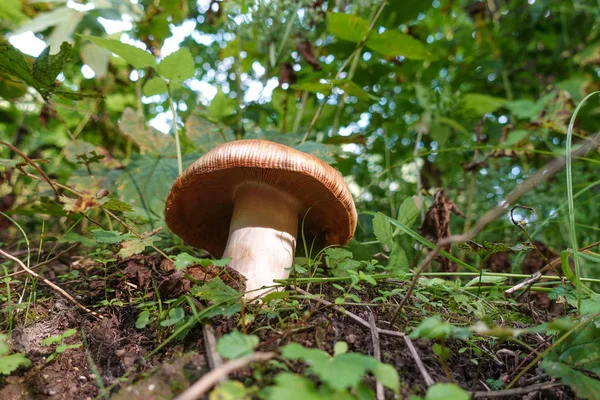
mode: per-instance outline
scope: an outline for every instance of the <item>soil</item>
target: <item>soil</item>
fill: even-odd
[[[80,271],[79,278],[57,283],[89,307],[99,303],[106,294],[120,302],[94,309],[108,318],[98,320],[84,313],[62,298],[55,298],[51,289],[39,283],[36,292],[38,300],[26,313],[20,308],[16,314],[10,342],[13,351],[23,353],[32,361],[31,367],[0,378],[0,400],[40,399],[157,399],[171,399],[208,371],[208,359],[201,326],[196,326],[181,340],[172,340],[155,354],[151,353],[169,336],[170,331],[151,324],[141,330],[135,327],[139,311],[134,299],[157,300],[156,287],[163,302],[188,290],[190,286],[185,274],[174,272],[157,258],[136,256],[119,262],[110,270],[104,271],[100,265],[89,260],[79,260],[75,265]],[[214,317],[211,322],[217,337],[237,329],[258,335],[260,339],[259,351],[274,351],[288,343],[293,342],[332,353],[336,341],[347,341],[350,351],[374,355],[371,331],[345,315],[340,308],[328,307],[309,299],[301,299],[298,303],[278,311],[278,318],[256,305],[248,305],[244,311],[255,319],[246,326],[240,326],[240,315]],[[432,349],[432,342],[427,340],[413,340],[414,345],[427,371],[435,382],[448,382],[450,378],[466,390],[479,391],[489,390],[488,379],[510,381],[521,368],[531,351],[517,343],[473,339],[471,345],[459,340],[448,340],[443,344],[451,349],[450,358],[444,364]],[[412,395],[425,395],[426,384],[403,338],[380,335],[381,361],[394,365],[400,374],[402,399]],[[378,328],[404,331],[435,311],[452,319],[453,313],[442,303],[436,311],[415,296],[407,305],[394,327],[389,324],[395,309],[381,306],[345,305],[347,310],[367,320],[372,312]],[[232,377],[245,383],[262,387],[269,385],[279,370],[272,363],[236,371]],[[57,346],[41,346],[42,339],[60,334],[71,327],[79,333],[64,340],[68,344],[83,344],[77,348],[70,349],[47,362]],[[574,395],[567,388],[555,387],[549,390],[533,392],[513,399],[574,399]],[[375,290],[367,285],[354,292],[365,304],[380,295],[379,290],[403,287],[399,283],[378,284]],[[532,368],[518,382],[517,387],[551,380],[539,368]],[[332,286],[313,286],[309,289],[331,302],[340,294]],[[548,345],[540,335],[527,335],[521,338],[532,348],[543,349]],[[65,264],[49,265],[44,273],[49,278],[65,272]],[[477,319],[463,314],[455,318],[466,326]],[[298,373],[305,370],[304,364],[286,362],[287,366]],[[374,378],[366,377],[367,384],[374,388]],[[386,392],[386,398],[393,398],[392,392]],[[523,314],[524,327],[529,318]]]

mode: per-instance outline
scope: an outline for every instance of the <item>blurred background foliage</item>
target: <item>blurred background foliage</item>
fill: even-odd
[[[145,84],[157,74],[150,68],[138,68],[87,39],[91,36],[119,40],[145,50],[159,60],[183,47],[193,55],[194,75],[171,93],[185,166],[219,143],[237,138],[263,138],[298,147],[331,163],[347,178],[360,211],[380,211],[395,218],[404,199],[422,193],[427,204],[435,188],[443,188],[447,196],[466,214],[466,219],[452,217],[451,233],[461,233],[525,179],[554,157],[564,154],[567,125],[576,104],[587,94],[600,89],[600,3],[596,0],[389,0],[380,15],[380,0],[233,0],[47,1],[3,0],[0,15],[3,57],[0,61],[0,137],[38,161],[50,177],[91,196],[106,188],[121,210],[125,218],[148,231],[163,225],[164,200],[178,172],[173,133],[173,114],[168,93],[156,94]],[[24,177],[12,168],[21,158],[5,148],[0,148],[0,210],[19,220],[33,239],[43,234],[40,219],[47,220],[46,232],[65,232],[78,216],[66,213],[46,185]],[[519,203],[535,208],[536,214],[523,215],[536,239],[557,250],[568,247],[565,173],[560,173],[525,196]],[[47,45],[51,55],[62,54],[62,72],[44,85],[23,81],[11,71],[16,47],[30,66]],[[598,185],[582,193],[575,202],[579,246],[596,242],[600,228]],[[600,160],[597,152],[574,161],[574,193],[599,180]],[[580,111],[574,131],[575,142],[599,130],[600,105],[594,97]],[[526,240],[506,217],[493,223],[475,239],[512,242]],[[374,238],[370,215],[361,215],[356,239],[365,243]],[[18,237],[11,225],[4,223],[0,240],[14,245]],[[405,246],[410,259],[416,253],[407,236]],[[378,15],[366,43],[365,31]],[[74,47],[60,51],[63,41]]]

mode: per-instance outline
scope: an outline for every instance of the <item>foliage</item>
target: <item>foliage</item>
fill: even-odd
[[[8,354],[10,350],[7,341],[8,339],[6,335],[2,334],[0,336],[0,374],[5,375],[9,375],[16,370],[21,367],[27,368],[31,365],[31,361],[23,354],[19,353]]]
[[[65,343],[65,339],[73,336],[77,333],[77,329],[69,329],[58,335],[51,336],[42,340],[40,344],[43,346],[49,346],[56,345],[52,354],[46,358],[46,363],[50,362],[60,355],[66,352],[67,350],[80,348],[82,345],[81,343],[69,344]]]

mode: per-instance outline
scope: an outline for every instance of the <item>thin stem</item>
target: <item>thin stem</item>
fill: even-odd
[[[167,84],[168,93],[169,99],[169,103],[170,109],[172,113],[172,120],[173,130],[175,138],[178,167],[178,173],[180,176],[183,170],[182,165],[182,158],[181,149],[178,130],[177,123],[177,115],[174,103],[171,89],[170,84]]]

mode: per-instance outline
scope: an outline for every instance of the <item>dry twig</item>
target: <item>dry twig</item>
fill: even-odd
[[[236,370],[244,367],[253,362],[267,361],[275,357],[277,353],[271,352],[256,352],[247,356],[230,361],[204,375],[176,398],[173,400],[195,400],[200,398],[212,387],[222,379],[227,377],[231,373]]]
[[[373,353],[374,357],[377,361],[381,362],[381,353],[379,335],[378,329],[375,323],[374,315],[371,311],[369,314],[369,324],[371,328],[371,332],[373,345]],[[383,385],[378,379],[376,382],[376,400],[384,400],[384,390]]]
[[[506,397],[523,395],[531,393],[531,392],[549,389],[560,386],[564,386],[566,384],[559,382],[546,382],[544,383],[536,384],[524,387],[519,388],[502,390],[494,391],[483,391],[471,392],[472,398],[489,398]]]
[[[55,284],[38,274],[34,271],[27,267],[22,261],[15,257],[14,257],[0,249],[0,255],[17,263],[28,273],[33,276],[41,280],[53,289],[58,292],[75,305],[82,310],[99,319],[103,319],[103,316],[89,309],[80,303],[67,292]]]

